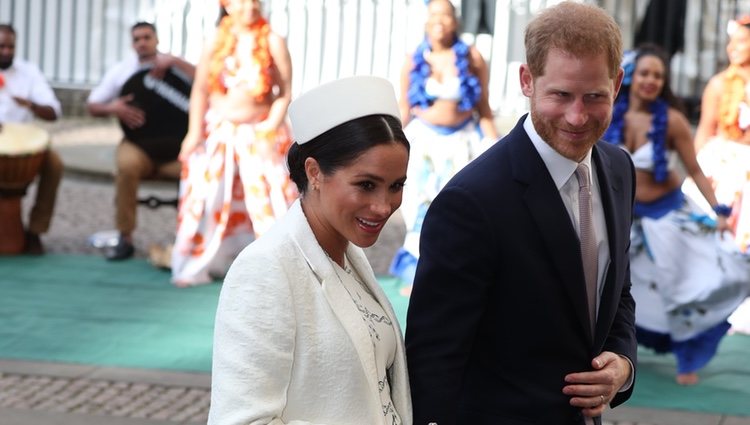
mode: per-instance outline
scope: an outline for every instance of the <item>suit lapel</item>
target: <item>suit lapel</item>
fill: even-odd
[[[522,126],[522,119],[508,138],[508,143],[512,143],[511,147],[513,173],[514,179],[527,186],[523,199],[529,209],[530,215],[539,230],[556,270],[573,306],[578,320],[586,335],[593,341],[590,328],[584,275],[581,261],[579,241],[561,197],[545,165]]]
[[[619,229],[624,228],[621,222],[623,216],[620,212],[623,207],[616,204],[617,195],[622,189],[622,178],[613,173],[609,154],[597,146],[594,146],[592,158],[596,165],[599,184],[600,195],[602,202],[606,224],[609,249],[611,259],[607,273],[604,277],[603,288],[601,295],[596,327],[597,343],[604,336],[604,330],[609,328],[617,307],[614,280],[621,266],[617,260],[618,247],[622,245],[622,238],[630,235],[622,235]]]

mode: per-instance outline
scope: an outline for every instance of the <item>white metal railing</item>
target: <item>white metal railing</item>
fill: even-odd
[[[161,50],[182,56],[193,62],[198,60],[204,41],[213,33],[218,13],[218,0],[1,0],[0,5],[0,22],[12,22],[18,33],[16,54],[38,64],[54,86],[86,89],[96,84],[108,68],[131,52],[129,30],[133,23],[144,20],[154,22],[158,28]],[[381,75],[398,85],[400,69],[406,54],[421,40],[425,13],[425,0],[264,0],[264,8],[275,31],[287,38],[293,64],[293,95],[322,82],[348,75],[365,74]],[[678,94],[687,97],[698,97],[709,77],[725,65],[726,21],[737,14],[750,11],[748,0],[688,0],[688,8],[684,50],[673,58],[673,83]],[[477,43],[490,64],[490,103],[497,113],[513,115],[527,106],[518,86],[517,70],[523,59],[523,29],[534,12],[560,0],[496,0],[495,37],[478,37]],[[586,0],[602,6],[616,18],[622,29],[626,47],[631,47],[634,32],[649,0]]]

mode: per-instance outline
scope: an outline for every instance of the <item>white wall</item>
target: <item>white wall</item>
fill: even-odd
[[[218,0],[0,0],[0,22],[12,21],[18,32],[17,55],[37,63],[55,86],[88,88],[97,83],[107,68],[131,53],[129,29],[134,22],[143,20],[155,23],[159,32],[160,48],[194,62],[198,60],[205,40],[213,34],[218,13]],[[422,39],[425,11],[424,0],[265,0],[264,7],[274,30],[287,38],[293,64],[293,95],[323,82],[353,74],[371,74],[383,76],[398,86],[400,69],[406,54]],[[496,0],[496,37],[479,37],[477,43],[490,64],[490,103],[497,114],[516,115],[526,109],[526,100],[520,93],[518,85],[518,67],[524,59],[523,31],[530,17],[538,10],[561,0]],[[685,52],[676,56],[673,65],[674,86],[679,94],[699,95],[705,83],[725,58],[725,23],[736,11],[750,11],[750,1],[689,0]],[[631,47],[632,36],[649,0],[589,0],[601,5],[615,16],[623,31],[626,48]],[[453,0],[458,7],[461,0]]]

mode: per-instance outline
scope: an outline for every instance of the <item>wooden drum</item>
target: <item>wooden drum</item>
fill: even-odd
[[[21,200],[25,193],[27,188],[39,172],[45,154],[49,146],[49,134],[42,129],[27,124],[5,123],[0,128],[0,254],[16,254],[23,251],[25,242],[23,226],[21,215]]]

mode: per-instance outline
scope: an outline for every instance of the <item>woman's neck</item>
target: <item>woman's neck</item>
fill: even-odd
[[[744,64],[740,64],[736,65],[737,72],[743,79],[747,81],[750,80],[750,63],[742,63]]]
[[[631,94],[628,107],[628,111],[635,112],[650,112],[650,107],[652,103],[651,101],[646,101],[638,97]]]
[[[446,39],[428,39],[430,46],[430,50],[435,53],[444,52],[451,50],[454,44],[452,40]]]
[[[301,205],[303,212],[307,220],[318,243],[328,257],[332,261],[336,263],[343,268],[345,264],[345,254],[348,243],[345,239],[337,238],[331,234],[335,232],[317,213],[314,204],[319,200],[312,200],[303,198]]]

